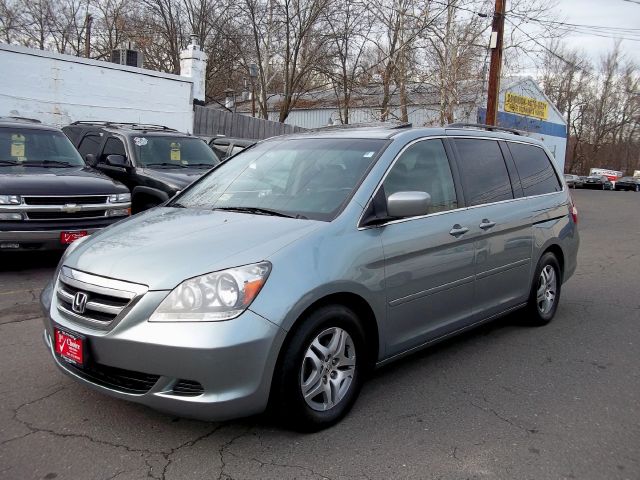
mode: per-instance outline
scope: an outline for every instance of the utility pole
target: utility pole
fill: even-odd
[[[85,23],[86,21],[86,25],[85,48],[85,56],[86,58],[90,58],[91,43],[91,27],[93,20],[93,16],[88,13],[87,12]]]
[[[497,125],[497,117],[499,93],[501,68],[502,64],[503,42],[506,0],[495,0],[495,10],[493,19],[490,48],[492,48],[487,97],[486,125]]]

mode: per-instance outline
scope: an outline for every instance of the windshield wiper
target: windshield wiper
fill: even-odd
[[[4,160],[0,160],[0,165],[14,166],[35,167],[68,167],[81,166],[79,165],[75,165],[68,162],[61,162],[49,160],[45,160],[38,162],[16,162]]]
[[[186,166],[181,164],[172,163],[164,162],[159,162],[155,163],[151,163],[145,164],[145,167],[156,166],[161,166],[179,168],[186,168]]]
[[[216,164],[204,163],[190,163],[185,166],[190,167],[203,167],[212,168],[217,165]]]
[[[262,215],[268,215],[281,217],[292,218],[300,218],[304,219],[305,217],[299,215],[295,216],[287,214],[274,210],[264,208],[254,207],[243,207],[240,206],[236,207],[216,207],[212,209],[215,210],[229,211],[245,213],[250,213]]]

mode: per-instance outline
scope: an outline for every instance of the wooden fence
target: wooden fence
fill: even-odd
[[[284,134],[297,132],[306,130],[303,128],[263,119],[254,118],[250,116],[236,113],[231,113],[223,110],[207,107],[199,106],[195,106],[194,117],[194,135],[209,136],[223,135],[229,137],[256,139],[263,139]]]

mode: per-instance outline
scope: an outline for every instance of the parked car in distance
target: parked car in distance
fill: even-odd
[[[613,183],[606,176],[602,175],[591,175],[586,178],[586,180],[583,185],[583,188],[603,190],[614,190]]]
[[[640,178],[628,176],[627,177],[623,177],[619,179],[615,182],[615,190],[618,191],[624,190],[627,191],[633,191],[637,192],[640,191]]]
[[[184,416],[218,420],[259,413],[269,406],[294,428],[314,431],[339,421],[354,403],[367,371],[519,308],[530,325],[545,325],[555,316],[563,283],[574,274],[579,243],[577,211],[550,154],[539,140],[482,128],[396,128],[382,127],[296,134],[264,140],[217,167],[162,206],[137,216],[89,239],[74,243],[40,298],[44,311],[44,338],[55,364],[74,380],[111,395]],[[105,291],[112,307],[104,315]],[[93,303],[77,306],[85,295]]]
[[[567,185],[571,188],[576,188],[578,183],[581,183],[580,178],[579,176],[571,174],[564,174],[564,178]]]
[[[222,137],[212,137],[208,143],[209,145],[220,159],[222,161],[223,161],[249,147],[255,144],[259,140],[238,138]]]
[[[588,177],[586,176],[578,176],[578,178],[575,183],[575,187],[573,188],[585,188],[585,185]]]
[[[202,139],[163,126],[123,123],[88,121],[79,121],[62,128],[88,163],[113,178],[123,183],[131,190],[133,211],[135,213],[151,208],[164,202],[221,162]]]
[[[124,185],[87,166],[72,144],[60,129],[42,124],[36,120],[13,117],[0,117],[0,251],[24,251],[65,248],[68,244],[80,237],[94,233],[130,215],[130,192]]]

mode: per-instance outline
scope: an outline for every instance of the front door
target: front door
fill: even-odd
[[[387,354],[393,355],[421,344],[448,332],[452,326],[470,318],[472,314],[474,286],[474,242],[471,232],[470,213],[463,209],[458,210],[458,200],[449,162],[442,140],[430,139],[417,142],[407,148],[397,159],[383,183],[384,194],[388,196],[398,191],[422,191],[431,194],[431,206],[428,216],[402,219],[380,226],[385,259],[385,271],[388,308],[388,322],[386,326]]]

